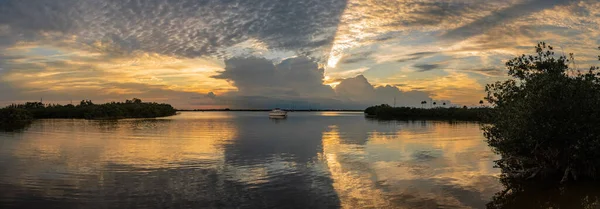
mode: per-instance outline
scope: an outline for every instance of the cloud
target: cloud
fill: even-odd
[[[529,0],[515,4],[503,9],[494,12],[484,17],[465,25],[448,31],[442,35],[443,39],[457,40],[458,39],[466,39],[470,37],[483,34],[492,28],[504,24],[505,22],[513,20],[523,16],[529,15],[536,12],[559,5],[573,2],[569,0]]]
[[[318,67],[317,63],[305,57],[289,58],[276,65],[273,62],[263,58],[250,57],[248,58],[233,58],[225,61],[225,70],[212,78],[224,79],[232,83],[238,90],[238,94],[249,96],[262,96],[266,95],[273,96],[298,97],[300,96],[331,97],[334,93],[329,86],[323,84],[323,73],[324,69]]]
[[[216,98],[216,94],[213,93],[215,92],[211,92],[207,93],[205,97],[213,99]]]
[[[413,66],[419,69],[418,72],[424,72],[436,69],[437,69],[441,66],[438,64],[418,64]]]
[[[334,82],[343,80],[343,78],[355,77],[356,76],[364,74],[365,72],[369,70],[369,68],[365,67],[361,67],[361,68],[349,70],[345,70],[340,72],[330,72],[329,71],[328,76],[335,78],[333,80],[329,80],[329,81]]]
[[[437,54],[439,52],[416,52],[418,53],[413,53],[408,55],[408,56],[419,57],[423,57],[425,56]]]
[[[195,99],[190,102],[206,106],[243,104],[245,99],[259,105],[290,102],[301,103],[311,100],[324,104],[354,105],[380,101],[390,102],[394,96],[380,94],[378,90],[390,84],[402,83],[400,94],[411,89],[426,93],[436,98],[453,99],[450,95],[456,96],[456,101],[470,101],[480,93],[456,84],[465,80],[474,85],[482,85],[502,76],[504,61],[523,53],[531,53],[534,43],[543,40],[565,51],[575,53],[582,69],[597,62],[595,46],[599,44],[600,2],[589,0],[578,1],[554,0],[462,1],[424,0],[283,0],[279,1],[259,0],[145,0],[63,0],[57,1],[35,0],[0,0],[0,91],[3,101],[34,99],[40,95],[65,95],[75,92],[82,96],[103,90],[98,99],[107,100],[134,95],[151,98],[173,98],[172,103],[187,104],[189,96]],[[366,93],[351,96],[340,89],[355,84],[349,80],[341,87],[335,86],[352,78],[365,73],[373,90],[364,89]],[[440,80],[453,85],[442,86],[430,82]],[[442,68],[446,70],[433,73],[418,73]],[[459,73],[455,75],[440,75],[448,71]],[[271,97],[274,103],[262,102]]]
[[[7,0],[0,2],[0,26],[6,27],[1,31],[8,31],[9,37],[30,40],[49,39],[43,34],[64,37],[74,36],[76,43],[87,45],[101,51],[110,52],[124,52],[141,51],[172,56],[197,57],[204,56],[222,56],[225,48],[252,38],[262,41],[272,49],[299,51],[309,51],[329,45],[333,38],[341,13],[345,7],[345,1],[334,0],[272,1],[263,0],[251,1],[238,0],[230,1],[208,0],[152,0],[143,2],[132,0],[116,1],[76,0],[54,1],[33,0],[29,1]]]
[[[484,97],[484,85],[477,80],[462,72],[449,71],[448,74],[440,77],[432,77],[420,79],[409,80],[405,81],[406,85],[401,88],[406,91],[411,90],[415,90],[429,93],[434,98],[437,100],[450,100],[456,104],[465,104],[467,105],[474,104]]]
[[[210,91],[219,92],[230,91],[235,89],[222,80],[210,78],[214,73],[215,69],[223,69],[211,60],[191,59],[174,59],[170,57],[152,54],[137,54],[125,57],[114,57],[80,51],[67,51],[43,49],[57,54],[39,56],[34,54],[41,52],[39,47],[30,48],[17,46],[3,51],[4,56],[0,59],[0,65],[7,70],[0,71],[0,90],[3,95],[0,99],[0,103],[5,104],[15,101],[36,100],[43,96],[45,101],[66,103],[72,100],[91,99],[97,102],[103,102],[128,99],[136,97],[151,101],[169,102],[181,108],[189,107],[189,97],[198,96]]]
[[[362,75],[345,79],[341,79],[339,84],[334,88],[323,84],[324,72],[315,62],[305,57],[289,58],[277,64],[263,58],[250,57],[246,58],[233,58],[225,61],[226,65],[225,70],[212,77],[227,80],[237,88],[237,92],[226,93],[215,97],[222,103],[227,103],[235,107],[252,107],[256,108],[289,107],[300,107],[343,108],[360,109],[376,104],[387,103],[392,104],[395,97],[398,105],[404,105],[413,106],[418,105],[420,101],[430,99],[427,93],[415,91],[404,92],[392,85],[375,87]]]
[[[506,70],[499,68],[478,68],[474,69],[468,69],[462,70],[462,71],[480,74],[486,76],[493,76],[491,77],[503,76],[507,74]]]
[[[437,52],[416,52],[418,53],[413,53],[406,55],[406,58],[402,58],[397,60],[397,62],[401,63],[411,61],[418,60],[422,58],[437,54],[439,53]]]
[[[367,60],[370,60],[370,55],[374,53],[371,51],[365,51],[367,52],[363,52],[352,54],[348,56],[344,56],[340,61],[342,63],[347,64],[356,63]]]
[[[355,77],[342,80],[339,85],[336,86],[335,90],[339,97],[347,99],[355,103],[366,105],[381,104],[381,103],[392,104],[395,99],[398,106],[417,106],[421,101],[430,99],[429,95],[425,92],[413,91],[403,92],[396,87],[390,85],[375,87],[370,84],[364,76],[360,75]]]

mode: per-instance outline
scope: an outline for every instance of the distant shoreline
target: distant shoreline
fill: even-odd
[[[179,112],[233,112],[231,111],[238,112],[267,112],[273,110],[271,109],[198,109],[196,110],[176,110]],[[297,110],[290,110],[282,109],[289,112],[364,112],[364,110],[345,110],[329,109],[325,109]]]
[[[383,103],[382,105],[373,106],[368,108],[364,111],[366,117],[385,120],[441,120],[474,121],[482,122],[485,118],[493,109],[488,107],[468,108],[465,107],[461,108],[452,107],[448,108],[441,107],[431,108],[397,107],[392,107]]]

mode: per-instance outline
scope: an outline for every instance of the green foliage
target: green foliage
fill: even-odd
[[[482,119],[482,116],[489,112],[489,108],[457,108],[453,107],[449,108],[445,108],[441,107],[428,109],[405,107],[392,107],[386,104],[370,107],[365,110],[366,116],[373,117],[380,119],[389,119],[412,120],[418,119],[447,120],[478,121]]]
[[[2,108],[4,109],[0,109],[0,130],[5,131],[12,131],[20,129],[26,126],[32,122],[33,118],[32,114],[28,111],[22,109],[12,108]]]
[[[600,74],[595,72],[599,69],[593,66],[587,72],[582,72],[569,68],[570,60],[563,56],[555,56],[552,47],[540,42],[536,47],[536,55],[523,55],[507,62],[508,73],[512,79],[487,85],[486,90],[488,94],[487,101],[494,106],[489,118],[489,123],[482,128],[489,144],[502,158],[495,163],[501,169],[503,178],[513,178],[528,179],[537,178],[563,182],[569,179],[595,179],[600,176],[600,120]]]

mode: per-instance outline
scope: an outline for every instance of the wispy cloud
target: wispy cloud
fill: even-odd
[[[419,69],[418,72],[424,72],[436,69],[437,69],[441,66],[438,64],[418,64],[413,66]]]
[[[454,1],[432,0],[294,0],[271,1],[217,0],[151,0],[147,1],[77,0],[48,1],[44,0],[0,0],[0,92],[4,101],[23,100],[50,94],[60,100],[94,94],[103,100],[134,96],[165,99],[189,105],[191,97],[197,98],[192,103],[218,105],[215,99],[232,95],[232,101],[242,102],[243,98],[259,103],[264,94],[274,95],[271,101],[284,101],[289,98],[316,99],[330,97],[325,104],[344,100],[336,89],[324,84],[340,84],[363,74],[371,89],[389,89],[386,85],[401,83],[404,90],[415,90],[420,96],[465,101],[480,97],[483,93],[481,88],[467,90],[460,82],[481,86],[505,75],[504,64],[507,59],[523,53],[531,53],[534,43],[545,40],[564,53],[574,52],[582,68],[596,63],[597,47],[600,42],[600,2],[593,0],[573,1],[561,0]],[[371,92],[376,101],[390,96]],[[442,81],[447,85],[433,84]]]
[[[225,56],[223,49],[252,38],[258,39],[267,44],[269,48],[276,48],[297,51],[309,51],[328,45],[332,40],[342,11],[345,7],[345,2],[333,0],[275,1],[238,1],[184,0],[178,1],[154,0],[141,2],[132,0],[118,1],[95,1],[91,0],[75,1],[71,0],[50,2],[37,0],[27,1],[7,0],[0,3],[0,25],[7,25],[11,37],[20,37],[26,40],[41,39],[40,33],[55,33],[60,36],[69,35],[75,36],[78,43],[86,44],[99,50],[113,53],[118,52],[130,52],[138,50],[166,55],[191,57],[210,56]]]

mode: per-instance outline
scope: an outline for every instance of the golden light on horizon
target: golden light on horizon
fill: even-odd
[[[27,66],[27,70],[10,71],[0,78],[4,82],[12,83],[16,88],[24,89],[28,92],[67,92],[71,93],[80,92],[98,91],[102,95],[110,95],[116,97],[120,95],[141,95],[147,99],[161,96],[157,93],[151,93],[148,88],[153,88],[155,92],[160,91],[173,91],[205,94],[211,92],[218,94],[236,90],[227,80],[211,78],[224,68],[222,61],[206,58],[186,58],[163,55],[155,53],[136,53],[120,56],[109,56],[84,49],[63,48],[49,45],[36,45],[32,43],[22,43],[5,50],[5,54],[24,58],[12,60],[10,64]]]

